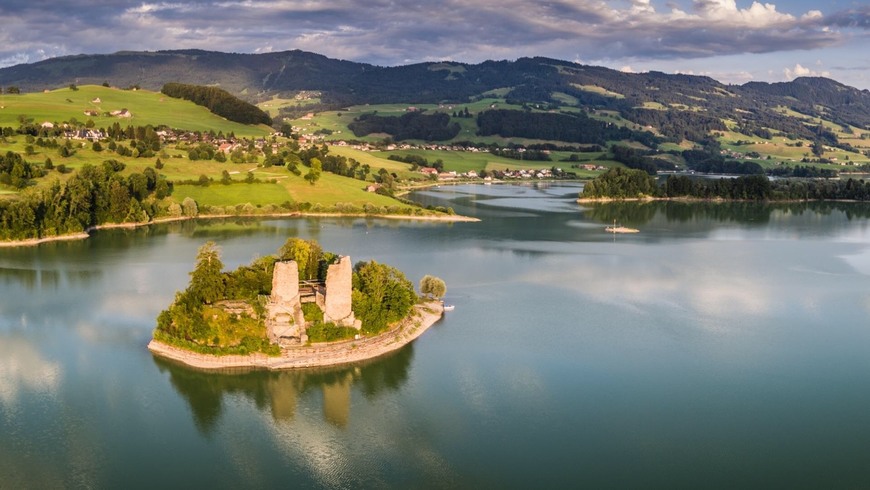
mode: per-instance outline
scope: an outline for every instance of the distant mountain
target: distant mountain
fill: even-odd
[[[218,86],[236,95],[254,101],[277,94],[307,90],[320,91],[325,108],[365,103],[463,103],[497,88],[509,101],[524,104],[612,109],[636,123],[658,127],[675,137],[691,135],[693,127],[716,127],[715,121],[735,120],[741,133],[763,135],[770,129],[809,138],[806,118],[795,117],[787,108],[809,117],[822,117],[835,123],[870,130],[870,93],[824,78],[802,78],[783,83],[752,82],[742,85],[726,85],[707,77],[650,72],[636,74],[546,58],[522,58],[515,61],[488,61],[478,64],[444,62],[385,67],[327,58],[321,55],[300,51],[259,54],[242,54],[192,50],[148,52],[123,52],[107,55],[82,55],[62,57],[0,69],[0,87],[16,86],[25,92],[76,84],[108,84],[121,87],[137,85],[157,91],[167,82]]]

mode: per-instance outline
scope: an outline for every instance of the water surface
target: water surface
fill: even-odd
[[[870,321],[870,222],[864,205],[620,204],[580,207],[574,201],[579,187],[565,185],[453,186],[418,192],[413,198],[482,218],[481,223],[420,223],[371,219],[314,219],[181,223],[136,230],[105,230],[87,240],[0,251],[0,488],[96,487],[443,487],[531,488],[576,486],[609,487],[870,487]],[[198,247],[208,239],[219,243],[228,268],[274,252],[290,236],[318,239],[325,249],[396,265],[415,283],[427,272],[446,279],[449,302],[458,306],[416,342],[390,356],[357,365],[316,371],[203,373],[156,359],[145,349],[158,313],[186,283]],[[642,230],[636,235],[609,235],[602,228],[613,221]]]

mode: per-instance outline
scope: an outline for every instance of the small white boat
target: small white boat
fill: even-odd
[[[444,305],[443,308],[444,311],[452,311],[455,309],[455,305]]]

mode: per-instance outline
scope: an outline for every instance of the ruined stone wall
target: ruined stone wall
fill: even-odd
[[[267,308],[267,334],[271,342],[279,342],[281,338],[297,338],[301,341],[305,335],[303,318],[299,293],[299,285],[298,264],[294,261],[280,261],[275,263],[272,285],[272,293]]]
[[[342,256],[337,263],[329,266],[327,271],[324,316],[324,322],[333,322],[339,325],[359,327],[352,310],[352,265],[350,256]]]
[[[277,303],[287,303],[299,295],[299,283],[298,264],[294,261],[280,261],[275,263],[272,282],[272,288],[271,301]]]

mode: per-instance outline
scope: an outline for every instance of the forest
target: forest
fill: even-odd
[[[480,112],[477,117],[478,134],[482,136],[499,135],[505,137],[519,137],[587,144],[605,145],[608,140],[619,140],[634,139],[635,132],[627,128],[594,120],[582,113],[546,113],[496,109]]]
[[[634,169],[612,168],[585,185],[580,197],[592,199],[603,198],[621,199],[640,198],[686,198],[758,201],[839,200],[870,201],[870,183],[862,179],[833,180],[821,179],[784,179],[771,181],[765,175],[748,175],[735,178],[703,179],[672,175],[659,185],[654,178],[643,171]]]
[[[161,92],[168,96],[188,100],[207,108],[212,112],[231,121],[247,124],[262,124],[271,125],[272,121],[268,114],[257,107],[234,96],[225,90],[215,87],[193,85],[178,83],[167,83],[162,87]]]
[[[416,111],[412,111],[399,116],[380,116],[376,114],[364,114],[356,118],[348,127],[358,137],[362,137],[372,133],[387,133],[396,141],[412,140],[441,141],[452,139],[458,135],[460,130],[459,123],[450,123],[450,116],[444,113],[426,114]]]
[[[108,160],[100,166],[85,165],[65,182],[57,180],[48,187],[25,192],[18,200],[0,200],[0,240],[19,240],[48,237],[83,232],[96,225],[108,223],[147,222],[158,213],[156,201],[169,195],[172,191],[171,184],[151,168],[146,168],[143,173],[134,173],[124,177],[118,173],[124,165],[114,160]]]

